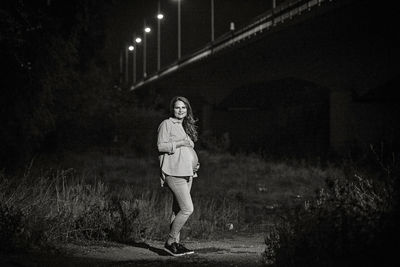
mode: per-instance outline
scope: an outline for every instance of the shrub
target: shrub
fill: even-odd
[[[8,206],[1,203],[0,208],[0,250],[5,252],[8,248],[13,247],[20,247],[19,240],[20,236],[23,231],[23,224],[22,226],[23,219],[23,215],[21,211]]]
[[[267,246],[264,255],[265,263],[274,263],[278,266],[386,266],[394,256],[392,252],[397,242],[398,223],[397,210],[398,178],[396,168],[391,169],[390,176],[385,179],[374,179],[356,174],[351,177],[343,178],[333,178],[327,179],[325,187],[317,191],[314,198],[287,212],[266,237],[265,241]]]

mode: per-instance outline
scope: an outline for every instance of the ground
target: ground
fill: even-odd
[[[162,250],[163,246],[163,241],[146,241],[129,245],[114,243],[104,243],[95,245],[85,246],[70,244],[62,247],[67,254],[63,256],[25,256],[11,255],[1,258],[0,263],[1,266],[249,266],[254,267],[259,266],[263,266],[261,259],[265,247],[263,234],[244,234],[232,233],[231,235],[215,240],[207,240],[185,241],[185,245],[190,248],[195,250],[196,254],[179,257],[172,257]]]

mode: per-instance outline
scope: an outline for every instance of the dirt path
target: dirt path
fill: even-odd
[[[250,267],[262,266],[261,255],[265,248],[263,234],[257,235],[234,235],[215,241],[186,241],[185,244],[189,247],[195,250],[196,254],[179,257],[172,257],[162,250],[163,246],[163,242],[157,241],[149,241],[132,245],[112,244],[93,246],[85,246],[69,245],[65,247],[68,256],[52,258],[46,257],[28,257],[20,258],[12,257],[7,259],[7,261],[0,261],[1,266],[252,266]]]

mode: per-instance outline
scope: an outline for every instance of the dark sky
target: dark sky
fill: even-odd
[[[116,1],[113,12],[110,16],[110,23],[109,34],[116,37],[111,38],[111,40],[118,43],[119,49],[123,48],[125,44],[131,42],[134,33],[142,36],[144,20],[152,27],[152,32],[147,35],[147,53],[148,75],[156,70],[157,48],[157,22],[156,17],[158,4],[158,0],[145,0],[123,1]],[[211,38],[211,0],[181,0],[181,32],[182,36],[181,41],[182,56],[191,53],[207,44]],[[215,34],[215,38],[229,31],[230,22],[234,22],[236,29],[248,23],[255,17],[270,9],[272,0],[214,0]],[[165,17],[161,25],[161,66],[169,65],[177,59],[177,0],[161,0],[161,9]],[[137,60],[138,64],[138,72],[141,73],[142,55],[141,47],[139,47]]]

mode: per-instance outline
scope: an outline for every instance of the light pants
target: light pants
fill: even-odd
[[[190,193],[193,178],[189,177],[181,177],[167,176],[165,180],[173,194],[173,198],[172,213],[170,225],[170,232],[168,238],[168,243],[172,243],[175,242],[179,243],[180,239],[180,232],[183,226],[186,222],[191,214],[192,214],[194,209],[192,199]]]

